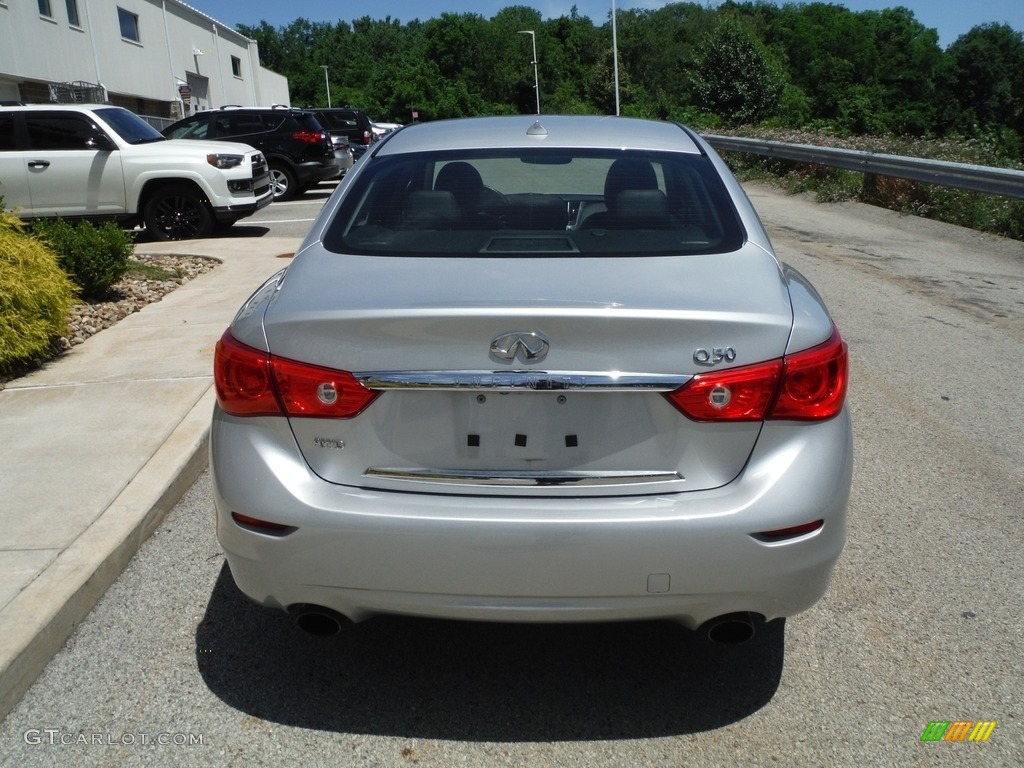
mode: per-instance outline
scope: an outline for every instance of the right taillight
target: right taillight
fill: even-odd
[[[785,358],[783,376],[777,400],[771,410],[769,418],[797,420],[824,420],[837,415],[843,407],[848,383],[848,348],[834,325],[832,336],[823,344]]]
[[[218,403],[224,412],[237,416],[286,415],[290,417],[350,418],[362,412],[380,393],[366,388],[350,373],[278,357],[240,343],[226,330],[216,347],[214,365],[214,377]]]
[[[758,421],[767,419],[812,421],[829,419],[838,414],[843,407],[848,381],[848,349],[834,325],[832,336],[819,346],[778,359],[753,365],[694,376],[688,383],[665,396],[683,414],[696,421]]]

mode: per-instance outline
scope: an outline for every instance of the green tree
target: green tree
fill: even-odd
[[[877,118],[871,132],[880,133],[923,135],[932,131],[935,124],[938,80],[942,67],[942,52],[939,46],[937,31],[926,27],[915,19],[912,12],[905,8],[899,7],[876,12],[865,12],[862,17],[876,53],[875,64],[867,85],[873,88],[874,99],[869,107]]]
[[[697,48],[713,31],[719,13],[697,3],[672,3],[653,11],[637,10],[622,12],[619,17],[619,44],[621,67],[629,74],[641,114],[663,119],[692,105],[695,100],[693,90]]]
[[[698,105],[705,110],[716,114],[729,123],[738,124],[758,122],[775,114],[786,85],[785,72],[762,41],[753,34],[749,27],[736,18],[725,15],[698,48],[695,55],[694,90]]]
[[[975,27],[952,44],[947,51],[949,66],[943,81],[944,125],[968,135],[976,135],[990,130],[1008,129],[1020,136],[1024,135],[1024,35],[1004,24],[989,24]]]
[[[487,23],[488,34],[485,44],[488,55],[486,70],[481,79],[482,93],[494,113],[533,113],[536,109],[531,38],[519,31],[530,30],[535,33],[542,111],[550,111],[554,84],[564,65],[561,47],[551,35],[550,26],[545,24],[539,12],[527,6],[517,5],[502,9]]]
[[[597,112],[597,108],[587,97],[589,82],[588,76],[597,63],[605,47],[602,31],[587,17],[580,16],[574,4],[569,15],[548,21],[544,26],[546,34],[538,54],[541,62],[542,82],[542,111],[569,114],[587,114]]]
[[[697,122],[703,126],[767,121],[780,126],[818,128],[847,133],[927,135],[952,131],[998,138],[1002,148],[1020,148],[1024,129],[1024,38],[1005,24],[977,26],[943,53],[935,30],[924,27],[906,7],[856,13],[839,4],[726,0],[716,7],[697,2],[669,3],[655,10],[620,10],[617,19],[621,108],[624,114]],[[327,99],[322,64],[329,67],[332,103],[357,105],[376,117],[408,121],[414,107],[423,119],[497,113],[532,113],[536,107],[530,41],[520,30],[535,32],[542,112],[611,113],[615,108],[610,16],[596,24],[573,7],[567,15],[545,20],[539,11],[526,5],[510,5],[488,19],[476,13],[445,13],[425,21],[375,20],[365,16],[352,22],[316,23],[300,18],[279,29],[266,23],[238,29],[259,43],[262,64],[288,78],[293,105],[324,104]]]

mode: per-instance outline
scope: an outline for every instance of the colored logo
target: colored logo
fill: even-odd
[[[920,737],[921,742],[952,741],[961,742],[965,741],[974,742],[983,742],[988,740],[997,725],[997,721],[931,721]]]

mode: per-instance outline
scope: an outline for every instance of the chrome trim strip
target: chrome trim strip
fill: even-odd
[[[540,391],[592,390],[607,392],[625,392],[634,391],[667,392],[674,391],[691,379],[690,375],[609,372],[599,374],[565,371],[416,371],[360,372],[353,375],[367,388],[381,390],[405,390],[424,389],[439,390]]]
[[[378,479],[387,479],[407,482],[511,487],[598,486],[672,482],[684,479],[678,472],[653,470],[649,471],[603,472],[577,472],[541,471],[533,472],[374,468],[368,468],[363,476]]]

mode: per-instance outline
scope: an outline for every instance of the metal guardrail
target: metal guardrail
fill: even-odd
[[[704,135],[705,139],[717,150],[736,151],[800,162],[826,165],[843,169],[912,180],[1024,199],[1024,171],[998,168],[860,151],[719,135]]]

